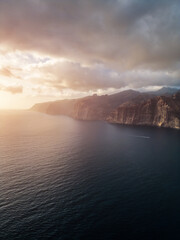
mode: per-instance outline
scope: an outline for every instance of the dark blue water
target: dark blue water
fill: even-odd
[[[113,125],[102,122],[88,122],[78,121],[62,116],[49,116],[44,114],[25,112],[0,112],[0,240],[38,240],[43,239],[66,240],[87,240],[92,239],[107,240],[120,239],[180,239],[180,131],[174,130],[137,127],[124,127],[117,125]]]

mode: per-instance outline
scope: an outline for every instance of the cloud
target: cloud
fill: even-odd
[[[6,68],[2,68],[1,70],[0,68],[0,75],[1,75],[9,77],[13,77],[14,76],[10,70],[11,69]]]
[[[2,67],[4,68],[0,68],[0,75],[3,76],[10,78],[18,78],[16,79],[20,78],[19,79],[21,78],[13,72],[21,71],[15,68],[7,67]]]
[[[0,34],[1,44],[12,50],[17,49],[22,51],[37,52],[51,58],[63,58],[70,59],[71,62],[59,63],[44,67],[38,70],[43,77],[41,83],[59,90],[68,88],[79,91],[83,91],[113,88],[169,85],[180,86],[180,77],[179,73],[180,63],[180,30],[179,26],[180,18],[180,9],[178,0],[110,0],[18,0],[0,0]],[[4,74],[11,74],[5,70]],[[34,61],[30,57],[27,59]]]
[[[114,76],[112,71],[107,69],[102,65],[86,66],[79,64],[81,63],[67,62],[56,62],[55,64],[42,66],[39,70],[43,74],[42,79],[42,83],[60,90],[63,89],[70,89],[80,91],[88,91],[89,89],[93,90],[102,89],[107,89],[113,87],[119,88],[123,87],[123,82],[120,82],[117,78],[115,73]],[[48,74],[50,74],[49,78],[47,78]]]
[[[125,67],[132,67],[135,65],[164,61],[173,62],[179,59],[180,55],[179,49],[180,31],[177,26],[180,19],[179,1],[175,0],[168,1],[166,0],[148,0],[150,1],[124,0],[120,1],[116,0],[85,0],[60,0],[40,0],[36,1],[32,0],[0,0],[1,27],[0,34],[2,41],[6,41],[14,47],[25,49],[31,49],[46,52],[44,53],[56,54],[73,58],[84,58],[88,61],[100,61],[113,63],[119,60],[119,64]]]
[[[18,94],[23,92],[23,87],[21,86],[6,86],[0,85],[0,91],[10,92],[12,94]]]
[[[162,86],[164,85],[179,86],[180,72],[179,73],[172,71],[170,72],[166,71],[138,70],[130,70],[119,72],[108,69],[102,64],[88,65],[83,65],[79,63],[67,62],[59,62],[57,61],[53,63],[49,62],[39,66],[34,65],[34,70],[31,71],[39,77],[30,80],[35,83],[46,88],[53,88],[59,91],[70,89],[75,91],[88,92],[89,90],[94,91],[102,90],[105,91],[109,89],[132,88],[138,88],[152,86]]]

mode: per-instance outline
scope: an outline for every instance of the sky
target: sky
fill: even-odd
[[[180,0],[55,0],[0,0],[0,109],[29,108],[35,103],[60,99],[81,97],[96,93],[100,95],[129,89],[148,90],[156,90],[163,86],[180,87]]]

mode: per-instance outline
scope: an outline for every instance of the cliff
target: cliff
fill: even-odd
[[[118,108],[111,112],[112,113],[108,116],[107,116],[106,120],[112,123],[116,123],[128,125],[142,125],[153,126],[173,128],[180,129],[180,93],[176,93],[176,94],[170,97],[160,96],[149,99],[139,103],[135,102],[127,102],[123,104],[121,104]]]
[[[110,95],[99,96],[95,95],[82,98],[78,99],[64,100],[37,104],[33,106],[32,110],[55,115],[66,115],[76,119],[83,120],[102,120],[114,123],[133,125],[141,125],[154,126],[176,128],[176,129],[180,128],[180,92],[173,95],[157,96],[151,93],[142,93],[135,91],[131,90],[127,90],[116,94]]]
[[[126,102],[138,96],[139,96],[140,93],[132,90],[128,90],[116,94],[99,96],[95,95],[77,100],[74,106],[73,117],[77,119],[84,120],[106,120],[107,116],[111,113],[111,111],[119,106],[119,104]]]
[[[32,110],[42,112],[49,114],[58,115],[58,114],[70,116],[76,119],[83,120],[105,120],[107,116],[111,113],[111,111],[119,106],[119,104],[132,100],[133,98],[140,97],[141,93],[132,90],[128,90],[116,94],[110,95],[97,96],[95,93],[95,95],[82,98],[78,99],[66,100],[51,102],[37,104],[33,106]],[[149,97],[149,96],[150,95],[146,94],[145,95]],[[144,96],[144,94],[141,95]]]

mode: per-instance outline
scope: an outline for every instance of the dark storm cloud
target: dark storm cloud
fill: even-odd
[[[165,85],[180,84],[177,72],[180,65],[180,7],[179,0],[92,0],[0,0],[0,42],[16,49],[38,51],[46,54],[69,58],[79,63],[102,64],[108,69],[116,70],[122,77],[128,71],[136,70],[131,80],[125,78],[113,81],[108,72],[104,77],[104,82],[98,82],[99,77],[92,79],[86,78],[83,73],[84,69],[79,68],[82,77],[85,85],[90,88],[92,87],[91,81],[96,81],[102,88],[107,86],[111,87],[124,86],[128,85],[132,86],[147,85]],[[144,76],[138,79],[138,75],[139,70],[146,71],[152,71],[152,74],[144,74]],[[73,88],[83,86],[74,83]],[[166,73],[171,71],[170,76]],[[154,74],[154,70],[159,73]]]

